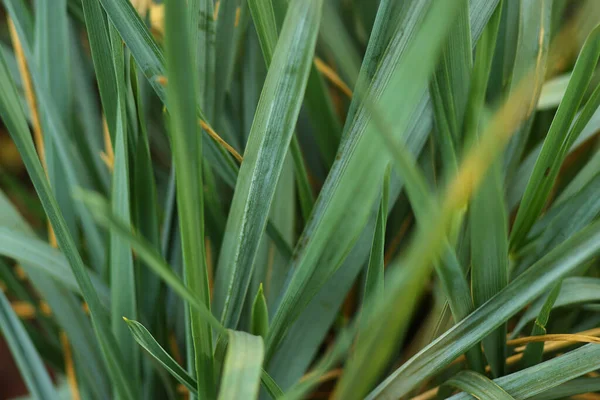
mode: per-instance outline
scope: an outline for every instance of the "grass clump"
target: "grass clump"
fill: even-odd
[[[163,2],[118,0],[3,0],[6,21],[0,53],[0,117],[3,123],[0,210],[0,328],[32,398],[208,399],[391,399],[402,398],[557,399],[600,391],[594,372],[600,368],[597,256],[600,252],[598,141],[600,96],[596,68],[600,54],[600,10],[595,1],[394,0],[167,0]]]

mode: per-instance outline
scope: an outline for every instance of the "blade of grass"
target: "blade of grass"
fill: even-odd
[[[365,279],[364,298],[367,299],[371,298],[382,297],[384,293],[384,261],[385,243],[386,225],[388,213],[389,189],[390,181],[391,167],[388,168],[384,177],[380,206],[379,207],[375,231]]]
[[[562,282],[557,299],[552,303],[552,308],[556,308],[571,305],[598,301],[599,296],[596,292],[600,283],[599,278],[583,277],[569,277]],[[533,320],[544,311],[544,305],[546,301],[546,297],[537,299],[523,315],[518,322],[513,331],[513,335],[518,334],[525,326],[529,322]]]
[[[460,389],[478,399],[483,400],[515,400],[510,395],[494,382],[485,376],[471,371],[463,371],[454,376],[444,383],[447,385]]]
[[[600,378],[579,378],[571,380],[553,388],[551,391],[547,391],[532,397],[531,400],[550,400],[559,399],[571,396],[593,392],[600,390]]]
[[[330,167],[334,161],[341,135],[342,128],[336,115],[332,101],[322,76],[316,64],[318,58],[315,58],[315,62],[311,66],[305,96],[305,103],[314,133],[314,136],[326,166]],[[266,34],[271,36],[275,40],[272,40],[273,47],[276,42],[278,31],[277,27],[281,29],[287,9],[288,0],[267,0],[269,1],[259,1],[269,8],[272,8],[267,3],[273,2],[274,7],[272,12],[276,20],[276,24],[268,24]],[[295,135],[292,142],[292,146],[299,146],[298,142]],[[299,179],[304,179],[305,172],[299,172]],[[303,189],[299,194],[307,191]],[[266,64],[271,64],[269,59]],[[311,196],[312,203],[315,203]],[[302,167],[299,164],[297,168]],[[270,16],[270,12],[266,15]]]
[[[255,21],[260,44],[267,68],[270,68],[278,39],[277,21],[282,25],[284,21],[284,15],[276,15],[272,5],[271,0],[252,0],[248,2],[253,21]],[[295,132],[291,139],[290,150],[294,163],[301,209],[304,221],[308,221],[314,202],[314,198],[311,187],[309,182],[308,175],[297,135]],[[310,89],[315,89],[309,85],[311,82],[311,77],[316,73],[314,65],[311,65],[311,69],[306,85],[305,94]],[[278,14],[283,14],[284,6],[287,1],[282,0],[280,6],[281,12]],[[321,97],[315,93],[311,93],[315,97]]]
[[[599,362],[600,346],[593,344],[588,344],[563,355],[518,372],[494,380],[494,382],[508,393],[515,398],[529,398],[538,394],[546,392],[561,384],[585,374],[598,368],[600,364]],[[462,393],[451,397],[452,400],[468,399],[470,396]]]
[[[459,13],[456,23],[449,32],[447,42],[442,50],[439,63],[434,72],[430,86],[430,90],[434,111],[436,128],[434,134],[440,150],[444,168],[447,174],[455,171],[457,167],[457,145],[462,142],[462,127],[466,105],[468,100],[470,77],[472,66],[472,50],[467,0],[459,4]]]
[[[428,210],[434,202],[433,197],[429,190],[425,179],[417,168],[416,163],[405,148],[394,140],[391,131],[379,117],[375,114],[374,119],[385,141],[386,146],[392,153],[398,165],[398,170],[403,171],[403,176],[405,181],[406,191],[418,223],[426,223]],[[443,250],[440,260],[434,260],[435,270],[440,280],[455,321],[460,321],[473,310],[473,303],[470,298],[468,284],[465,277],[464,269],[460,264],[455,251],[450,243],[456,235],[451,232],[448,239],[444,239]],[[466,353],[471,368],[483,372],[483,356],[479,347],[474,347]]]
[[[584,107],[583,111],[572,128],[569,128],[581,101],[585,89],[588,85],[594,68],[600,54],[600,26],[597,26],[589,35],[576,62],[571,80],[551,126],[530,178],[512,229],[510,239],[510,248],[514,250],[521,246],[528,232],[541,212],[553,185],[562,163],[572,143],[579,135],[600,103],[600,85],[595,91]]]
[[[176,174],[177,200],[183,252],[185,281],[190,290],[197,294],[206,307],[210,310],[210,292],[205,258],[203,216],[202,137],[199,133],[196,117],[197,101],[196,80],[191,59],[192,49],[190,45],[189,30],[187,23],[187,6],[184,0],[170,0],[165,5],[165,44],[167,52],[168,90],[171,117],[170,124],[173,158]],[[191,329],[195,353],[194,357],[199,397],[212,399],[216,393],[214,378],[214,362],[212,350],[212,329],[195,309],[189,308]]]
[[[132,58],[130,70],[130,78],[132,90],[135,99],[137,115],[138,134],[135,149],[133,168],[133,194],[132,209],[134,226],[138,227],[140,234],[147,239],[154,248],[160,249],[157,194],[145,116],[141,89],[137,77],[137,67]],[[155,321],[154,317],[158,312],[156,305],[159,298],[160,288],[160,280],[150,274],[140,273],[138,265],[138,280],[138,287],[144,287],[143,293],[139,293],[141,313],[150,321]]]
[[[496,162],[484,178],[480,187],[475,193],[470,207],[471,259],[471,289],[475,307],[479,307],[501,290],[508,284],[508,218],[506,212],[502,187],[501,162]],[[505,339],[507,330],[506,323],[483,340],[484,352],[495,377],[505,375],[505,361],[507,354]]]
[[[261,384],[265,389],[272,399],[276,400],[281,398],[285,395],[282,390],[268,373],[262,368],[261,379]]]
[[[110,259],[111,319],[113,331],[118,342],[125,361],[125,366],[132,376],[132,384],[139,386],[140,379],[139,370],[140,356],[139,349],[135,344],[127,328],[123,323],[122,317],[137,318],[137,309],[136,288],[133,259],[129,246],[121,240],[119,236],[110,232]],[[128,150],[131,133],[128,131],[126,110],[125,57],[121,40],[115,28],[110,25],[109,32],[112,48],[113,68],[116,79],[117,93],[116,109],[114,111],[116,118],[114,145],[114,162],[112,180],[111,202],[113,213],[127,224],[131,224],[130,179],[129,154]]]
[[[389,42],[388,32],[395,17],[393,1],[389,0],[382,0],[379,4],[374,22],[358,77],[353,95],[346,119],[346,124],[352,123],[357,110],[364,97],[375,74],[381,58]]]
[[[478,307],[508,283],[507,217],[504,204],[500,171],[500,166],[498,163],[493,166],[474,197],[469,211],[470,215],[471,282],[474,305]],[[493,52],[496,41],[503,4],[497,8],[478,44],[465,118],[466,143],[470,143],[479,136],[485,97],[487,91]],[[506,347],[505,343],[506,325],[503,325],[500,329],[484,340],[484,351],[495,376],[503,375]]]
[[[120,355],[116,350],[118,346],[108,324],[108,317],[92,284],[73,239],[70,234],[46,179],[34,147],[14,86],[10,80],[4,61],[0,55],[0,114],[19,150],[25,165],[55,232],[59,246],[67,258],[80,288],[89,307],[94,327],[102,349],[115,390],[125,399],[135,399],[135,389],[128,384],[126,375]]]
[[[156,359],[169,373],[189,390],[192,394],[197,394],[197,383],[194,378],[187,373],[161,346],[144,326],[137,321],[128,319],[124,317],[125,325],[129,328],[130,333],[138,344],[147,351],[149,355]]]
[[[245,160],[241,167],[226,228],[227,234],[223,242],[215,284],[214,307],[225,327],[236,327],[239,318],[250,279],[257,248],[265,226],[269,208],[273,197],[275,187],[273,183],[278,179],[301,105],[316,40],[316,30],[321,14],[321,0],[313,0],[309,3],[297,0],[291,4],[285,21],[280,39],[274,53],[272,65],[268,73],[245,152]]]
[[[0,328],[4,337],[8,344],[14,359],[26,384],[32,395],[39,399],[54,399],[58,398],[50,377],[39,355],[19,319],[13,310],[6,296],[0,290]]]
[[[521,158],[531,130],[531,126],[545,77],[549,47],[551,28],[552,7],[554,2],[549,0],[537,0],[529,2],[520,2],[519,7],[519,13],[518,34],[511,79],[511,90],[515,90],[513,86],[525,76],[533,65],[536,71],[535,78],[531,83],[530,102],[528,106],[528,120],[524,122],[511,139],[507,148],[504,162],[504,166],[507,177],[511,178]]]
[[[544,335],[546,334],[546,326],[548,322],[552,308],[560,292],[561,282],[559,282],[554,287],[546,299],[542,308],[535,321],[531,332],[531,336]],[[544,346],[544,342],[533,342],[528,344],[524,352],[522,360],[522,364],[525,368],[533,366],[540,363],[542,360]]]
[[[218,10],[218,14],[215,14],[216,20],[215,45],[214,43],[216,64],[215,73],[215,81],[220,83],[214,86],[215,92],[214,99],[215,125],[219,131],[223,131],[223,124],[226,95],[229,91],[231,84],[234,65],[234,58],[237,48],[235,40],[240,28],[239,23],[241,8],[243,4],[242,0],[230,0],[226,1],[222,1]],[[237,138],[230,135],[226,139],[234,140],[233,145],[237,144]]]
[[[268,318],[269,318],[268,310],[266,300],[264,296],[262,283],[256,295],[252,306],[251,321],[251,327],[250,332],[254,335],[265,338],[268,331],[269,322]]]
[[[260,378],[262,371],[262,363],[264,355],[264,347],[262,338],[258,336],[254,336],[247,333],[229,330],[228,334],[229,338],[220,388],[218,398],[220,400],[235,399],[239,398],[256,399],[260,385]]]
[[[36,0],[35,36],[34,47],[35,61],[37,66],[43,66],[40,80],[47,89],[54,106],[55,116],[63,122],[63,126],[68,129],[66,133],[70,136],[72,92],[68,74],[70,59],[68,37],[68,26],[66,0],[51,1],[45,0]],[[64,179],[65,173],[64,166],[59,159],[60,155],[57,150],[56,138],[46,133],[43,137],[44,145],[44,161],[49,180],[62,213],[72,235],[75,236],[77,232],[77,218],[68,189],[68,181]],[[46,113],[40,112],[42,132],[47,133],[51,128]]]

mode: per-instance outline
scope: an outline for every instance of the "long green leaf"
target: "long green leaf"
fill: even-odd
[[[600,297],[597,292],[600,285],[600,279],[588,277],[569,277],[562,282],[558,296],[552,304],[552,308],[556,308],[565,306],[599,301]],[[535,301],[527,311],[522,316],[515,327],[513,335],[519,333],[525,326],[529,322],[535,319],[543,310],[547,299],[544,297]]]
[[[267,68],[270,68],[278,39],[277,21],[282,25],[284,21],[284,15],[276,15],[271,0],[252,0],[248,2],[253,21],[256,21],[258,37]],[[291,139],[290,150],[294,163],[298,187],[298,192],[303,218],[306,222],[309,218],[314,204],[314,198],[310,184],[308,179],[308,175],[298,139],[297,133],[294,133]],[[324,93],[313,93],[317,89],[318,82],[314,81],[319,78],[315,66],[311,64],[311,68],[305,90],[307,98],[314,100],[317,98],[323,97]],[[328,105],[322,103],[320,107],[307,101],[310,110],[317,108],[322,109]],[[279,8],[283,9],[288,1],[282,0]],[[331,133],[323,135],[323,131],[319,136],[324,138]],[[325,155],[326,160],[330,161]]]
[[[273,58],[257,110],[245,153],[245,158],[241,167],[229,215],[215,282],[214,307],[225,327],[236,327],[248,287],[259,242],[266,225],[268,212],[273,197],[275,185],[278,179],[301,105],[316,40],[316,30],[321,14],[321,0],[302,1],[296,0],[290,6]]]
[[[70,59],[70,50],[68,40],[67,4],[65,0],[52,1],[44,0],[36,0],[35,35],[35,44],[34,48],[36,65],[43,68],[39,78],[47,90],[54,105],[55,117],[61,120],[65,128],[70,131],[72,96],[68,72]],[[76,210],[73,206],[68,187],[68,180],[64,180],[65,172],[65,166],[60,160],[60,154],[57,150],[56,138],[50,134],[44,135],[45,165],[50,183],[58,202],[59,206],[72,235],[76,235]],[[51,130],[51,123],[47,119],[47,113],[39,113],[43,133]],[[30,64],[34,61],[30,59]]]
[[[385,241],[386,227],[389,196],[389,189],[391,169],[389,166],[384,177],[381,200],[379,208],[374,236],[366,274],[364,295],[365,299],[379,297],[383,297],[384,291],[384,263]]]
[[[600,378],[579,378],[571,380],[553,388],[549,391],[543,392],[541,394],[531,397],[532,400],[548,400],[561,399],[570,396],[592,392],[596,392],[600,390]]]
[[[481,400],[514,400],[512,396],[511,396],[498,385],[485,376],[471,371],[463,371],[449,379],[445,384],[462,390],[470,394],[474,397]]]
[[[471,286],[474,305],[478,307],[508,284],[508,266],[507,219],[502,188],[502,177],[500,173],[500,164],[496,163],[484,179],[482,185],[475,194],[470,208],[471,266]],[[478,43],[464,125],[467,143],[475,141],[479,134],[482,123],[482,113],[492,60],[493,49],[495,45],[502,9],[500,5]],[[493,373],[497,376],[503,375],[506,347],[505,342],[506,326],[504,325],[484,340],[484,349]]]
[[[184,0],[171,0],[165,4],[165,18],[168,83],[168,99],[170,106],[170,128],[176,179],[177,197],[184,263],[185,282],[192,292],[196,293],[206,306],[210,308],[210,295],[205,255],[203,217],[202,139],[196,119],[197,98],[196,87],[196,79],[191,62],[192,49],[190,43],[186,12],[187,8]],[[213,398],[216,391],[213,375],[212,331],[210,326],[199,314],[196,310],[190,307],[191,329],[195,352],[194,359],[200,397]]]
[[[229,330],[229,338],[220,388],[218,398],[220,400],[235,399],[239,398],[256,399],[258,396],[258,390],[260,386],[260,379],[262,371],[262,363],[264,355],[264,347],[262,338],[258,336],[254,336],[247,333]]]
[[[473,299],[475,307],[479,307],[501,290],[508,284],[508,218],[506,213],[502,183],[501,164],[497,161],[484,178],[481,186],[474,196],[470,207],[471,259],[471,279]],[[507,325],[503,325],[483,340],[484,351],[493,373],[496,377],[504,375],[505,361],[507,355],[506,344]]]
[[[556,178],[558,174],[560,166],[573,142],[579,135],[600,103],[600,87],[595,90],[592,96],[585,105],[584,110],[573,127],[569,129],[583,96],[585,88],[588,86],[593,70],[600,55],[600,27],[596,27],[590,34],[583,47],[576,63],[571,80],[551,126],[529,181],[515,220],[511,234],[510,241],[512,249],[517,248],[521,245],[531,227],[540,214]]]
[[[140,355],[139,351],[126,327],[122,321],[122,317],[137,318],[136,286],[132,253],[128,245],[121,240],[117,234],[110,232],[110,253],[111,321],[114,334],[120,345],[120,349],[125,359],[127,369],[133,374],[133,385],[138,385]],[[130,181],[130,173],[128,149],[131,133],[127,128],[125,73],[125,57],[121,40],[114,27],[110,26],[109,31],[112,47],[113,66],[116,79],[117,90],[116,119],[114,146],[114,161],[112,183],[111,201],[113,213],[127,224],[131,224]]]
[[[457,149],[462,137],[463,119],[468,98],[470,78],[472,63],[472,50],[468,10],[468,1],[464,1],[458,5],[459,11],[456,23],[449,31],[449,36],[440,56],[440,61],[434,73],[431,81],[430,90],[434,110],[436,127],[434,136],[440,149],[444,168],[447,174],[457,169]]]
[[[593,344],[589,344],[577,349],[569,352],[563,355],[518,372],[494,380],[495,383],[512,396],[517,399],[525,399],[551,390],[555,387],[574,378],[576,378],[596,369],[600,366],[599,358],[600,350],[600,346]],[[466,399],[471,397],[463,393],[450,398],[453,400]]]
[[[551,21],[553,1],[545,0],[535,0],[537,1],[519,2],[519,14],[518,32],[511,79],[511,90],[529,73],[533,65],[535,78],[531,80],[530,85],[531,91],[529,95],[528,114],[528,120],[524,122],[511,139],[507,148],[504,163],[506,174],[510,179],[522,155],[530,132],[533,119],[545,76],[549,47],[551,28]],[[515,5],[506,5],[509,10]],[[515,29],[510,26],[506,29]]]
[[[546,299],[542,308],[535,321],[531,332],[531,336],[542,335],[546,334],[546,328],[550,315],[552,309],[560,292],[561,282],[559,282],[552,290]],[[544,342],[533,342],[528,344],[523,354],[522,363],[523,367],[529,367],[542,362]]]
[[[129,329],[130,333],[140,346],[141,346],[165,368],[169,371],[169,373],[193,393],[197,394],[197,382],[166,352],[142,324],[136,321],[122,317]]]

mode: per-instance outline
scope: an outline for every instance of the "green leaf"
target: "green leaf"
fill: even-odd
[[[511,90],[516,90],[516,85],[534,69],[534,78],[529,80],[530,90],[527,107],[528,117],[514,134],[507,147],[504,163],[506,174],[511,179],[524,151],[527,142],[546,73],[546,67],[549,49],[553,0],[536,0],[528,2],[519,2],[519,14],[518,33],[511,78]],[[515,5],[506,5],[509,10]],[[513,29],[511,26],[506,29]]]
[[[571,380],[553,388],[549,391],[543,392],[541,394],[531,397],[532,400],[548,400],[561,399],[570,396],[592,392],[597,392],[600,388],[600,378],[579,378]]]
[[[510,395],[499,386],[484,375],[470,371],[462,371],[445,382],[445,384],[462,390],[470,394],[474,397],[481,400],[509,400],[514,399]]]
[[[556,308],[571,305],[598,301],[600,297],[597,292],[600,285],[600,279],[588,277],[571,277],[564,279],[560,287],[560,291],[556,300],[552,302],[552,308]],[[544,312],[549,297],[544,297],[537,299],[523,315],[518,322],[513,331],[513,335],[518,334],[525,326],[529,322],[535,319],[539,315]],[[556,293],[551,292],[550,297]]]
[[[251,327],[250,332],[254,335],[259,336],[263,338],[267,335],[269,323],[269,317],[266,300],[263,293],[263,287],[260,283],[259,289],[255,297],[252,308],[251,321]]]
[[[36,91],[42,90],[42,85],[48,92],[49,97],[54,105],[55,118],[59,119],[66,129],[65,133],[69,136],[72,108],[72,92],[68,74],[70,59],[70,52],[68,38],[68,26],[66,0],[51,1],[47,0],[36,0],[35,37],[34,48],[35,60],[30,58],[28,62],[42,68]],[[57,138],[50,134],[44,134],[43,138],[45,154],[45,166],[50,183],[58,202],[59,206],[72,235],[77,235],[77,219],[76,210],[73,206],[68,187],[69,182],[65,178],[65,166],[60,160],[60,154],[57,150]],[[45,133],[52,129],[51,122],[47,120],[47,113],[39,113],[42,130]]]
[[[283,24],[283,16],[277,19],[272,5],[271,0],[252,0],[248,2],[253,19],[257,27],[257,32],[263,55],[267,68],[270,68],[278,39],[277,25],[276,20]],[[290,150],[294,163],[297,180],[298,191],[303,218],[307,222],[314,204],[314,199],[309,181],[305,163],[297,136],[297,134],[293,134],[290,145]],[[313,76],[319,72],[315,71],[315,66],[311,64],[311,69],[305,90],[307,93],[309,89],[315,89],[315,84]],[[323,98],[317,94],[312,93],[311,98]],[[285,5],[286,1],[281,1],[282,7]]]
[[[502,191],[502,177],[500,173],[500,164],[496,163],[484,178],[481,186],[475,194],[469,209],[471,263],[471,287],[475,308],[482,304],[508,283],[507,217],[504,202],[504,195]],[[465,135],[467,143],[476,141],[480,132],[483,118],[482,113],[488,84],[494,46],[495,46],[502,9],[499,5],[478,43],[467,107],[465,114]],[[493,373],[497,376],[503,375],[506,346],[505,342],[506,325],[504,325],[484,340],[484,349]]]
[[[119,114],[117,81],[111,48],[111,39],[109,35],[109,23],[107,22],[106,15],[99,2],[94,0],[82,0],[82,4],[93,63],[101,102],[109,133],[114,144],[116,132],[117,117]]]
[[[463,121],[466,105],[468,100],[470,77],[472,65],[472,49],[468,10],[468,1],[464,1],[458,5],[459,11],[456,23],[449,31],[446,45],[442,49],[440,60],[431,80],[430,91],[434,110],[436,127],[434,136],[440,149],[442,159],[446,174],[455,171],[457,167],[457,146],[461,142]]]
[[[554,183],[560,167],[567,153],[573,142],[579,135],[600,103],[600,87],[596,88],[573,127],[569,129],[583,96],[585,88],[587,88],[600,53],[600,27],[596,27],[589,35],[580,53],[574,68],[572,77],[564,97],[558,109],[530,178],[511,232],[510,243],[513,250],[521,246],[528,232],[540,214]]]
[[[508,219],[504,203],[504,193],[502,189],[502,175],[500,162],[496,162],[484,178],[480,187],[475,193],[470,207],[471,259],[471,280],[473,300],[475,307],[479,307],[504,288],[508,283]],[[484,351],[495,377],[504,375],[507,352],[506,347],[506,336],[507,328],[505,324],[483,340]]]
[[[600,250],[600,223],[594,223],[559,246],[517,278],[491,299],[427,346],[398,369],[377,387],[367,398],[371,399],[380,396],[388,396],[399,397],[413,389],[421,382],[440,370],[473,345],[498,327],[559,280],[581,264],[598,254]],[[514,396],[506,387],[500,385],[508,392]]]
[[[261,383],[264,388],[268,392],[272,399],[276,400],[284,396],[284,394],[282,390],[268,373],[263,369],[261,375]]]
[[[148,352],[148,354],[155,358],[163,367],[167,369],[170,374],[194,394],[197,394],[197,383],[192,376],[189,375],[159,344],[143,325],[136,321],[122,317],[131,334],[137,343]]]
[[[264,355],[264,348],[262,338],[243,332],[229,330],[229,340],[224,365],[218,398],[219,400],[236,399],[240,398],[257,399],[262,369],[262,363]]]
[[[57,399],[57,394],[47,370],[27,333],[18,318],[5,295],[0,290],[0,329],[11,351],[13,357],[26,384],[32,395],[39,399]]]
[[[393,0],[382,0],[379,4],[376,15],[360,70],[351,102],[346,119],[347,124],[351,123],[359,106],[365,97],[371,82],[376,73],[377,67],[384,53],[389,40],[388,34],[395,16],[393,4]]]
[[[384,263],[385,241],[386,227],[388,207],[391,166],[389,166],[384,177],[381,199],[379,208],[374,236],[366,274],[365,288],[364,295],[365,299],[369,299],[382,298],[384,293]]]
[[[133,170],[132,211],[134,224],[139,230],[140,235],[146,238],[154,248],[160,249],[157,193],[145,116],[141,90],[137,78],[137,68],[132,58],[130,72],[132,89],[136,104],[138,132],[133,159]],[[146,289],[141,293],[137,293],[142,314],[150,321],[154,320],[153,316],[158,313],[156,305],[160,292],[160,280],[152,274],[138,273],[138,285]]]
[[[203,216],[202,140],[196,118],[197,100],[196,81],[191,60],[192,49],[190,43],[185,0],[170,0],[165,5],[165,45],[167,53],[168,98],[171,116],[169,120],[176,180],[177,200],[183,253],[185,282],[192,292],[196,293],[206,307],[210,308],[210,294],[205,256]],[[212,350],[212,330],[210,326],[195,309],[190,308],[191,329],[195,352],[194,356],[198,385],[199,397],[214,398],[216,390],[214,380],[214,362]]]
[[[542,335],[546,335],[546,326],[548,322],[550,314],[560,292],[561,282],[559,282],[554,287],[546,299],[534,323],[530,336]],[[530,342],[527,346],[524,352],[522,360],[522,365],[525,367],[530,367],[541,362],[542,362],[544,342]]]
[[[598,368],[600,365],[599,359],[600,347],[594,344],[588,344],[565,354],[534,366],[512,374],[494,380],[495,383],[512,396],[517,399],[529,398],[541,393],[551,391],[556,387],[572,379],[583,375]],[[451,397],[452,400],[458,400],[470,398],[471,397],[463,393]]]
[[[122,320],[123,316],[137,319],[136,285],[134,271],[133,258],[129,246],[121,240],[117,234],[110,232],[110,256],[111,320],[113,331],[118,342],[128,370],[133,374],[133,385],[139,385],[139,371],[140,353]],[[130,172],[128,148],[131,134],[128,130],[126,111],[125,63],[123,48],[120,38],[114,27],[110,25],[109,30],[112,47],[113,65],[117,88],[116,119],[114,145],[114,163],[112,181],[111,203],[114,216],[123,220],[125,224],[131,224],[130,181]]]
[[[55,232],[58,244],[69,261],[71,268],[89,308],[95,330],[108,366],[108,370],[117,393],[125,399],[131,399],[135,398],[136,389],[129,385],[120,355],[117,351],[118,347],[109,326],[106,312],[93,286],[74,241],[61,214],[37,155],[14,85],[10,79],[4,60],[0,54],[0,115],[17,147]]]
[[[216,277],[213,305],[225,327],[236,327],[248,287],[258,246],[267,221],[268,212],[273,198],[275,186],[279,176],[300,108],[312,59],[317,33],[315,29],[321,17],[321,0],[302,1],[296,0],[290,6],[282,32],[276,48],[259,103],[245,153],[245,158],[240,170],[228,220]]]

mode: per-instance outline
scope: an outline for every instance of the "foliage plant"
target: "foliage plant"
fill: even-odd
[[[32,398],[47,399],[402,399],[560,399],[600,390],[600,318],[599,312],[600,196],[600,89],[596,68],[600,54],[600,5],[594,0],[33,0],[2,0],[4,22],[0,31],[0,190],[0,330]]]

